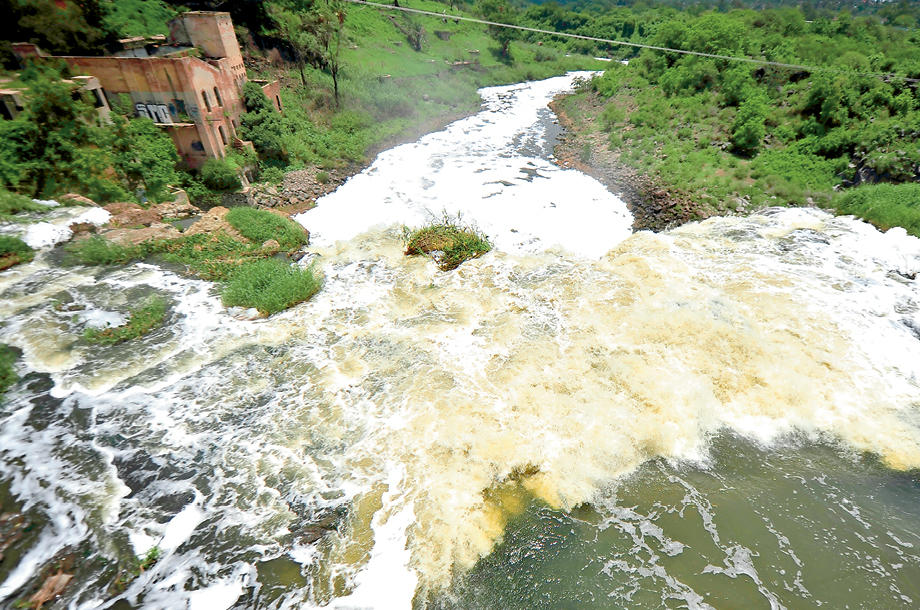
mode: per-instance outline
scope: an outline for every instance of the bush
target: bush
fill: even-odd
[[[405,253],[409,255],[427,254],[435,260],[442,271],[448,271],[454,269],[467,260],[479,257],[492,249],[486,236],[473,227],[463,224],[459,216],[455,218],[445,215],[440,221],[413,231],[405,229],[406,248]]]
[[[0,270],[4,270],[17,264],[28,262],[34,259],[34,250],[19,238],[6,235],[0,235]]]
[[[116,344],[142,336],[162,323],[166,312],[166,306],[164,300],[158,297],[153,297],[142,307],[132,310],[128,320],[124,325],[102,329],[86,328],[83,335],[88,342],[110,345]]]
[[[321,281],[316,276],[312,268],[303,269],[277,259],[263,259],[242,264],[232,275],[222,293],[222,299],[225,306],[254,307],[263,315],[270,315],[307,300],[321,288]]]
[[[261,244],[267,240],[272,239],[276,240],[283,249],[292,250],[308,242],[308,236],[304,229],[292,220],[264,210],[242,207],[230,209],[225,218],[228,222],[245,237],[256,244]]]
[[[240,188],[241,183],[235,167],[223,160],[217,159],[209,159],[202,166],[200,172],[201,179],[205,186],[213,190],[220,191],[234,190]]]

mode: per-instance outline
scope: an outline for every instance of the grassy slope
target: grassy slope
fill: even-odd
[[[294,167],[313,164],[332,167],[365,160],[367,156],[400,139],[436,127],[447,120],[473,112],[479,107],[480,99],[476,91],[479,87],[548,77],[576,69],[599,69],[606,65],[586,56],[565,57],[561,51],[516,41],[512,46],[513,61],[504,64],[489,50],[496,46],[480,25],[420,16],[411,17],[424,27],[426,34],[422,52],[414,51],[390,19],[390,14],[370,7],[350,6],[346,22],[347,38],[342,47],[343,68],[340,79],[341,107],[336,111],[332,95],[332,81],[329,75],[313,69],[307,70],[308,86],[303,88],[296,69],[264,68],[257,76],[282,78],[286,121],[296,129],[286,143]],[[440,12],[450,10],[445,5],[425,0],[414,0],[408,6]],[[434,31],[450,31],[450,40],[440,40]],[[453,67],[451,63],[470,60],[473,65]],[[406,21],[405,15],[394,13],[396,20]]]

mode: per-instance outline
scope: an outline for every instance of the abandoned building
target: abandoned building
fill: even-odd
[[[199,167],[207,158],[223,158],[228,145],[240,143],[237,133],[239,117],[245,110],[242,98],[242,86],[248,80],[229,12],[190,11],[182,14],[170,22],[170,37],[134,38],[120,40],[122,50],[108,56],[60,56],[74,73],[90,75],[101,85],[100,98],[106,109],[131,110],[136,116],[149,117],[170,134],[181,157],[192,167]],[[13,49],[21,59],[47,56],[31,43],[15,43]],[[279,83],[260,82],[263,90],[280,113],[281,107]],[[13,95],[1,98],[13,111],[24,102]]]

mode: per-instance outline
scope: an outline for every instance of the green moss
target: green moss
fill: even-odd
[[[310,298],[321,288],[321,281],[316,275],[313,268],[302,269],[277,259],[264,259],[244,263],[235,270],[223,290],[222,297],[224,305],[229,307],[236,306],[257,309],[262,315],[269,315],[285,309]]]
[[[92,343],[112,345],[140,337],[160,325],[165,317],[166,305],[162,298],[154,297],[142,306],[131,311],[128,321],[124,325],[102,329],[87,328],[84,332],[84,339]]]
[[[300,225],[288,218],[264,210],[242,207],[230,209],[226,216],[227,222],[242,234],[246,238],[259,245],[270,239],[276,240],[283,250],[292,250],[308,242],[308,235]]]
[[[406,255],[429,255],[435,260],[442,271],[448,271],[454,269],[467,260],[479,257],[492,249],[486,236],[473,227],[463,224],[459,216],[455,218],[445,215],[439,222],[414,230],[405,229]]]
[[[133,260],[143,258],[146,254],[145,246],[124,246],[111,242],[100,236],[92,236],[87,239],[78,241],[67,246],[68,251],[75,255],[79,262],[92,265],[123,264]]]
[[[21,263],[29,262],[34,259],[34,250],[19,238],[6,235],[0,235],[0,271]]]

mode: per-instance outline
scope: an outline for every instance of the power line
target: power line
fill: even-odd
[[[743,57],[731,56],[663,47],[638,43],[601,38],[503,23],[468,17],[454,15],[362,0],[344,0],[351,3],[377,8],[417,14],[458,21],[464,21],[484,25],[542,34],[644,49],[667,52],[731,61],[737,61],[800,71],[817,72],[828,72],[844,74],[854,74],[830,67],[820,67],[786,63]],[[906,82],[920,82],[920,79],[906,77],[890,73],[857,73],[857,75],[883,79],[900,80]]]

